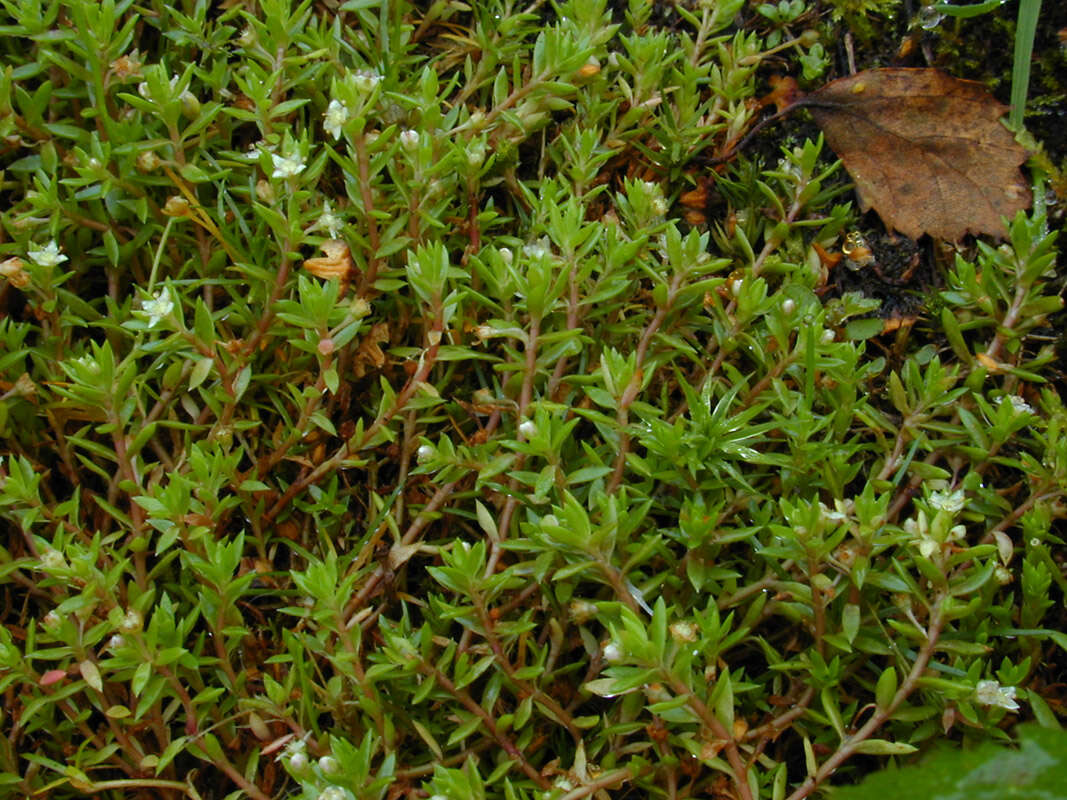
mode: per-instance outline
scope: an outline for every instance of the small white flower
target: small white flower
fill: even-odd
[[[125,645],[125,638],[119,634],[115,634],[109,638],[107,647],[111,650],[117,650]]]
[[[50,548],[41,553],[40,560],[41,569],[47,572],[52,572],[67,569],[67,564],[62,554],[54,549]]]
[[[918,548],[920,555],[929,560],[938,547],[938,543],[931,537],[925,536],[918,542]]]
[[[836,335],[834,331],[830,329],[827,329],[822,332],[821,337],[822,343],[827,344],[831,343],[835,341]]]
[[[420,137],[417,131],[410,129],[404,129],[399,136],[400,142],[403,148],[409,152],[414,151],[418,146],[420,141]]]
[[[355,85],[358,90],[364,93],[369,93],[378,86],[382,79],[377,72],[369,70],[361,70],[355,73]]]
[[[273,178],[288,178],[295,177],[301,173],[306,166],[297,153],[287,157],[272,153],[271,156],[274,168],[272,175]]]
[[[952,493],[944,492],[932,492],[929,500],[930,504],[935,510],[947,512],[951,514],[955,514],[962,510],[966,504],[966,498],[963,490],[958,490]]]
[[[416,456],[417,463],[424,463],[430,460],[434,455],[434,448],[427,444],[423,444],[417,449]]]
[[[518,427],[519,433],[527,440],[532,439],[537,433],[537,425],[531,420],[524,420]]]
[[[335,214],[328,200],[324,204],[322,213],[316,223],[312,226],[314,229],[325,230],[332,239],[338,239],[343,226],[343,221]]]
[[[996,680],[982,680],[977,683],[974,694],[976,701],[985,705],[1001,707],[1011,711],[1019,711],[1019,705],[1015,699],[1016,687],[1002,687]]]
[[[547,237],[542,237],[539,239],[523,246],[523,254],[530,259],[539,258],[543,258],[549,254],[549,247],[547,241]]]
[[[29,251],[29,256],[34,262],[43,267],[54,267],[69,259],[59,252],[59,247],[54,239],[41,249]]]
[[[340,769],[340,765],[337,759],[332,756],[327,755],[321,757],[318,761],[319,768],[326,774],[336,774]]]
[[[149,327],[153,327],[170,314],[174,308],[174,304],[168,291],[164,289],[157,293],[151,298],[142,302],[142,311],[148,315],[148,323]]]
[[[345,790],[335,786],[330,786],[323,790],[318,796],[318,800],[347,800],[349,795]]]
[[[306,749],[306,742],[302,739],[291,739],[285,746],[283,750],[276,756],[276,760],[286,762],[293,768],[293,759],[298,756],[304,759],[303,766],[307,764]],[[299,760],[296,767],[300,767]]]
[[[288,764],[289,768],[294,772],[301,772],[308,766],[308,760],[306,754],[301,751],[299,752],[295,752],[289,757]]]
[[[781,305],[782,312],[787,316],[792,314],[795,309],[795,301],[790,298],[786,298]]]
[[[824,520],[835,523],[845,522],[848,518],[848,515],[838,507],[834,510],[831,510],[830,508],[820,501],[819,503],[820,513]]]
[[[513,263],[514,255],[511,249],[506,247],[502,247],[504,248],[499,248],[499,253],[501,257],[505,264],[509,265]]]
[[[1010,396],[998,398],[998,406],[1007,400],[1011,405],[1013,410],[1016,415],[1023,414],[1028,414],[1032,415],[1035,413],[1033,408],[1024,400],[1020,397],[1016,395],[1008,395]]]
[[[332,99],[329,104],[324,115],[324,121],[323,126],[327,133],[337,140],[341,137],[343,125],[349,120],[349,112],[347,106],[336,99]]]

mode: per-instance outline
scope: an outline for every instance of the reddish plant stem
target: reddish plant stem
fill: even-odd
[[[540,332],[540,318],[532,318],[525,346],[525,368],[518,406],[518,419],[520,423],[527,417],[533,394],[533,387],[536,371],[537,354]],[[518,484],[516,478],[510,478],[508,486],[508,495],[497,526],[498,534],[501,539],[507,538],[512,518],[519,504],[517,492]],[[502,553],[498,542],[490,542],[490,551],[487,561],[485,575],[492,575],[495,571]],[[525,454],[519,453],[511,472],[521,470],[525,460]]]
[[[522,753],[511,740],[498,729],[491,715],[463,689],[457,689],[454,683],[443,673],[432,665],[419,659],[417,666],[420,672],[432,679],[446,691],[458,700],[473,714],[478,717],[491,736],[508,755],[511,759],[515,760],[526,775],[542,790],[547,790],[550,786],[548,780],[526,760]]]
[[[724,741],[727,760],[731,767],[737,795],[740,800],[754,800],[748,782],[748,767],[743,759],[736,739],[711,710],[682,680],[672,674],[668,670],[664,670],[666,678],[675,694],[686,697],[689,706],[717,740]]]
[[[868,721],[854,734],[846,738],[831,756],[789,796],[786,800],[804,800],[856,752],[861,743],[870,738],[892,715],[895,711],[915,690],[932,656],[944,624],[944,602],[946,597],[944,593],[937,597],[931,612],[930,622],[927,631],[927,641],[920,650],[908,675],[886,708],[878,708]]]
[[[306,488],[339,468],[341,464],[355,452],[359,451],[376,436],[379,430],[390,422],[396,415],[402,411],[422,383],[426,381],[436,361],[440,345],[439,341],[426,350],[419,367],[396,397],[393,405],[367,428],[358,443],[346,442],[331,456],[292,484],[286,491],[263,516],[263,524],[270,523],[285,509],[294,497]],[[433,330],[440,332],[442,326],[440,317],[434,323]]]
[[[633,376],[619,399],[616,420],[619,432],[619,445],[612,474],[607,486],[608,493],[613,494],[621,484],[625,469],[626,457],[629,453],[631,437],[626,430],[629,420],[629,409],[639,393],[643,379],[644,363],[652,340],[663,324],[673,305],[674,300],[687,275],[683,272],[677,272],[672,279],[664,304],[657,309],[656,313],[643,332],[636,351],[636,365]]]
[[[370,291],[376,280],[380,267],[380,260],[378,253],[380,246],[380,240],[377,222],[374,215],[375,208],[370,182],[370,167],[365,135],[362,134],[354,138],[354,147],[356,151],[357,166],[359,174],[359,186],[370,251],[366,272],[362,277],[359,289],[359,295],[364,296]]]

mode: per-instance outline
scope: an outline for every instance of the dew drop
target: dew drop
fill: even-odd
[[[922,7],[918,12],[917,17],[919,26],[925,30],[932,30],[936,28],[945,16],[932,5]]]

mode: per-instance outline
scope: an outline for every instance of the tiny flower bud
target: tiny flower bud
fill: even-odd
[[[326,774],[334,774],[338,772],[340,768],[340,765],[336,758],[328,755],[326,756],[322,756],[318,761],[319,768]]]
[[[8,280],[11,284],[17,288],[22,288],[29,284],[30,278],[29,274],[24,270],[25,264],[19,257],[12,257],[0,262],[0,275]]]
[[[600,72],[601,68],[598,59],[594,56],[590,56],[586,63],[578,70],[578,77],[583,78],[591,78]]]
[[[109,638],[107,647],[111,650],[116,650],[125,645],[126,641],[124,637],[118,633]]]
[[[375,72],[368,70],[361,70],[355,73],[355,86],[360,92],[369,93],[378,86],[381,81],[381,76]]]
[[[572,621],[578,624],[582,624],[596,617],[598,613],[598,609],[595,604],[586,600],[572,600],[569,606],[569,614]]]
[[[308,760],[306,755],[303,752],[299,751],[294,753],[290,756],[288,764],[290,769],[294,772],[302,772],[308,766]]]
[[[353,316],[357,318],[361,318],[367,316],[371,310],[371,305],[365,298],[358,296],[350,303],[350,309]]]
[[[786,298],[781,305],[782,312],[786,315],[790,315],[794,312],[795,308],[795,301],[790,298]]]
[[[401,132],[399,136],[400,142],[403,148],[409,152],[412,152],[417,149],[420,140],[419,133],[414,130],[408,129]]]
[[[427,444],[423,444],[416,450],[416,459],[419,464],[424,463],[432,459],[435,453],[434,448]]]
[[[66,569],[67,567],[66,561],[61,553],[54,549],[49,548],[42,553],[40,557],[40,566],[45,571],[51,572]]]
[[[189,216],[190,212],[189,202],[182,196],[175,195],[168,198],[163,209],[163,213],[168,216],[177,218]]]
[[[12,391],[17,396],[25,398],[31,398],[35,396],[37,388],[36,385],[27,373],[22,373],[16,381]]]
[[[485,143],[479,140],[471,142],[467,147],[466,156],[468,164],[471,168],[476,168],[481,166],[485,159],[486,153],[486,148]]]
[[[671,698],[671,694],[660,682],[647,684],[642,687],[646,698],[651,702],[656,703],[669,701]]]
[[[201,105],[199,99],[191,92],[187,90],[181,94],[180,99],[183,114],[186,118],[191,119],[195,118],[200,113]]]
[[[603,658],[609,663],[618,663],[622,661],[624,656],[622,649],[616,642],[612,641],[603,647]]]
[[[153,150],[147,150],[140,153],[136,160],[136,165],[139,170],[143,172],[150,172],[159,167],[160,159]]]
[[[691,642],[696,641],[698,634],[697,627],[691,623],[685,622],[678,622],[670,625],[669,629],[673,639],[677,642]]]
[[[323,356],[327,356],[333,353],[335,349],[335,344],[332,338],[326,337],[318,341],[317,350]]]
[[[135,609],[129,609],[120,624],[120,629],[126,633],[133,633],[139,631],[143,626],[143,618],[140,612]]]
[[[531,420],[524,420],[518,427],[519,433],[527,440],[532,439],[537,433],[537,425]]]

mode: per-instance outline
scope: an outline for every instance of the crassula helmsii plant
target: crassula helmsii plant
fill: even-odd
[[[0,389],[0,592],[0,795],[67,797],[543,798],[707,796],[798,800],[944,741],[1007,740],[1014,719],[1058,725],[1049,687],[1063,661],[1060,547],[1067,486],[1067,422],[1047,319],[1061,307],[1044,208],[1014,219],[1008,241],[937,252],[941,276],[910,336],[882,336],[869,297],[829,292],[823,260],[858,222],[843,175],[818,140],[792,140],[772,158],[743,153],[717,173],[718,210],[691,228],[677,205],[751,124],[768,49],[782,68],[823,72],[822,51],[797,25],[819,26],[815,4],[776,15],[736,0],[676,5],[458,3],[124,2],[4,0],[3,173]]]

